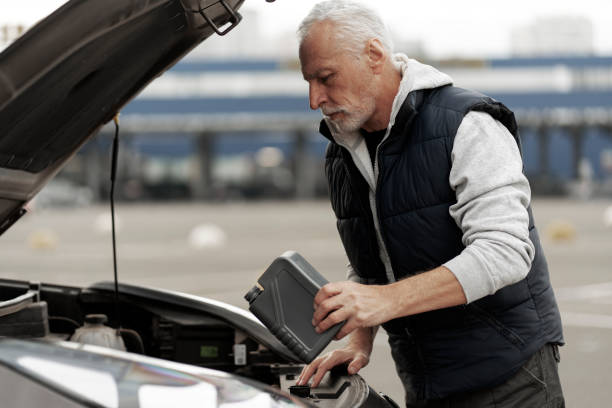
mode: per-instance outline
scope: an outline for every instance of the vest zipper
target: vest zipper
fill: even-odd
[[[376,148],[373,165],[374,181],[374,191],[369,191],[370,205],[371,209],[379,246],[380,257],[385,267],[388,283],[391,283],[396,281],[392,266],[391,260],[386,246],[386,242],[384,238],[382,228],[378,214],[379,214],[377,195],[379,180],[378,158],[379,150],[390,135],[390,129],[388,129],[383,139]]]
[[[373,165],[374,189],[371,199],[371,205],[380,249],[381,247],[381,260],[382,260],[386,270],[388,282],[391,283],[396,281],[389,253],[386,246],[386,242],[378,216],[379,212],[377,194],[379,183],[379,177],[380,173],[378,165],[379,160],[378,159],[379,153],[384,144],[388,139],[395,123],[396,117],[394,117],[392,121],[390,121],[389,126],[383,138],[376,148]],[[416,98],[415,94],[409,93],[406,98],[412,97],[412,99]]]
[[[376,196],[377,184],[378,180],[376,158],[378,154],[378,147],[383,144],[384,140],[389,136],[389,130],[377,148],[373,166],[373,179],[368,182],[367,170],[362,168],[362,161],[355,157],[356,155],[352,148],[341,142],[335,142],[340,146],[347,150],[352,159],[353,162],[366,181],[369,187],[368,196],[371,211],[379,250],[379,257],[384,266],[388,284],[396,281],[392,268],[391,262],[382,233],[381,227],[378,216],[378,210]]]

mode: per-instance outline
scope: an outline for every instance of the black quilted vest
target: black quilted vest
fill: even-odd
[[[376,204],[383,239],[397,280],[437,267],[456,256],[463,250],[462,233],[449,214],[449,207],[456,202],[455,192],[448,186],[454,137],[463,118],[470,111],[485,111],[502,123],[514,136],[520,149],[520,141],[513,113],[500,103],[481,94],[450,86],[440,88],[410,93],[403,104],[387,139],[382,142],[378,154],[379,177],[377,181]],[[530,272],[525,279],[469,304],[393,320],[383,325],[389,333],[409,336],[414,343],[417,359],[410,363],[419,386],[418,394],[422,398],[439,398],[455,393],[499,384],[510,377],[545,343],[563,343],[561,320],[549,279],[548,269],[529,207],[529,235],[535,247],[535,255]],[[348,151],[334,142],[323,120],[319,131],[331,141],[327,149],[325,168],[329,184],[331,203],[337,219],[337,226],[348,257],[357,274],[368,283],[387,283],[386,273],[380,258],[368,196],[369,186],[354,164]]]

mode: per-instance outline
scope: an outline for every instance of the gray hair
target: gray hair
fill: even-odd
[[[335,35],[337,39],[344,42],[348,51],[356,55],[362,54],[367,41],[374,38],[379,40],[389,54],[393,52],[393,44],[389,30],[377,12],[361,3],[348,0],[326,0],[315,5],[308,15],[303,19],[298,29],[298,37],[300,46],[307,36],[310,30],[315,23],[326,21],[332,22],[335,28]]]

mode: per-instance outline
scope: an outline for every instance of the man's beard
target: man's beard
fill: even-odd
[[[375,108],[375,102],[373,97],[363,97],[364,103],[360,106],[356,107],[351,110],[341,106],[327,106],[320,108],[323,114],[332,128],[333,133],[347,133],[356,131],[374,114]],[[330,118],[330,116],[335,113],[340,113],[343,117],[335,120]]]

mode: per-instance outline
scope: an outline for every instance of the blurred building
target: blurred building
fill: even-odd
[[[594,51],[593,36],[593,25],[589,19],[577,16],[558,16],[556,17],[546,17],[538,18],[531,23],[517,28],[511,33],[511,51],[514,56],[521,57],[564,56],[584,56],[593,55]]]
[[[125,199],[193,198],[202,199],[315,197],[327,194],[322,163],[326,142],[317,132],[320,113],[309,110],[307,83],[303,81],[297,58],[297,41],[294,31],[273,39],[265,37],[257,11],[245,9],[243,22],[224,38],[211,38],[150,85],[121,111],[120,196]],[[396,39],[396,49],[427,62],[450,74],[457,86],[478,90],[499,100],[515,111],[521,128],[525,169],[535,193],[577,193],[582,196],[612,193],[612,57],[593,57],[593,31],[589,22],[581,18],[561,17],[538,20],[515,31],[512,41],[515,58],[429,61],[422,43]],[[109,149],[113,129],[109,123],[62,172],[62,177],[76,185],[89,185],[95,197],[102,198],[108,193]],[[19,35],[20,28],[0,29],[0,39],[9,42]]]
[[[313,197],[326,194],[322,162],[326,141],[317,132],[320,114],[309,109],[307,84],[303,80],[296,60],[266,59],[192,59],[181,62],[154,82],[122,110],[122,157],[120,170],[124,198],[207,198],[212,199],[282,197]],[[612,57],[549,57],[478,60],[427,61],[453,76],[456,85],[481,91],[503,102],[515,111],[521,128],[525,170],[532,183],[534,193],[577,194],[583,197],[612,193],[612,176],[609,157],[612,153]],[[108,127],[82,151],[83,162],[71,161],[74,177],[85,178],[95,191],[104,195],[107,187],[108,155],[112,127]]]
[[[24,33],[26,29],[25,25],[19,24],[5,24],[0,26],[0,52],[11,43]]]
[[[203,44],[192,51],[186,58],[187,60],[218,59],[228,60],[235,59],[288,59],[296,57],[298,46],[295,29],[280,35],[276,35],[272,38],[266,35],[263,25],[260,10],[244,8],[239,11],[243,18],[241,22],[232,30],[231,35],[210,37]]]

